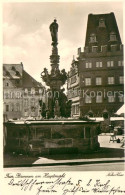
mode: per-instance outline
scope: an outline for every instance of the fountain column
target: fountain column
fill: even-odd
[[[45,67],[41,75],[43,80],[49,88],[48,92],[49,91],[52,95],[52,98],[48,98],[47,113],[47,118],[53,118],[62,116],[65,117],[66,115],[66,110],[67,98],[65,94],[63,92],[64,90],[60,88],[65,84],[65,83],[67,79],[67,74],[64,69],[60,71],[59,67],[59,63],[60,57],[58,54],[58,47],[57,49],[58,41],[58,25],[56,19],[55,19],[50,26],[50,31],[52,39],[52,44],[51,42],[52,48],[52,53],[50,56],[50,60],[51,70],[50,75]]]

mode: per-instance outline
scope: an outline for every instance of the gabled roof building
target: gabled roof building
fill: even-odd
[[[36,117],[40,116],[40,109],[39,100],[41,100],[41,98],[44,102],[45,95],[44,97],[45,92],[45,88],[43,87],[41,83],[38,82],[24,70],[22,62],[21,64],[3,64],[3,99],[4,103],[3,110],[4,108],[4,113],[8,119],[18,118],[16,119],[18,119],[22,117]]]
[[[95,116],[101,116],[105,115],[112,116],[123,104],[124,98],[123,94],[124,88],[124,81],[123,68],[124,64],[123,59],[123,47],[120,36],[114,13],[110,13],[108,14],[89,14],[87,28],[86,33],[86,37],[84,51],[82,52],[80,47],[78,50],[78,58],[72,63],[68,78],[68,91],[69,97],[72,101],[72,116],[82,116],[86,115]],[[72,74],[77,68],[77,76]]]

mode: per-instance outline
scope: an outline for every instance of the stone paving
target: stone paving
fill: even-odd
[[[100,148],[99,150],[92,153],[82,154],[64,154],[40,156],[32,156],[19,155],[15,156],[11,154],[8,154],[4,156],[4,165],[23,165],[30,164],[28,165],[35,164],[47,164],[66,163],[82,162],[86,163],[84,162],[107,161],[112,161],[124,160],[124,147],[122,147],[120,146],[124,143],[123,142],[119,143],[116,142],[118,141],[110,141],[110,138],[111,134],[107,133],[106,134],[102,134],[98,136],[98,139],[100,144]],[[123,139],[123,135],[116,135],[116,139],[118,139],[118,137],[121,141]]]
[[[110,141],[110,137],[112,139],[111,135],[112,136],[113,135],[109,133],[105,134],[104,133],[98,136],[98,140],[100,144],[100,147],[111,148],[116,148],[123,149],[125,148],[121,146],[123,145],[123,140],[125,136],[123,135],[116,135],[116,137],[115,141]],[[120,139],[120,143],[116,143],[118,142],[116,140],[119,138]]]

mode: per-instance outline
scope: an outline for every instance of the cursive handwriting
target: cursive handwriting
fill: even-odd
[[[59,175],[47,173],[44,173],[43,179],[44,178],[50,178],[48,179],[57,178],[65,178],[66,173],[65,175],[65,173]]]
[[[110,172],[106,175],[109,176],[124,176],[124,174],[120,172]]]
[[[28,179],[20,180],[17,182],[16,183],[14,179],[11,179],[9,183],[8,184],[8,185],[15,186],[20,186],[22,191],[23,189],[25,191],[29,189],[30,191],[32,188],[35,184],[37,180],[32,179]]]
[[[41,177],[40,175],[35,176],[31,175],[25,175],[18,173],[15,176],[11,173],[7,173],[5,177],[8,181],[8,183],[7,183],[9,186],[18,188],[22,191],[32,191],[32,195],[41,195],[50,193],[51,194],[69,195],[84,194],[99,194],[110,195],[125,194],[125,187],[122,186],[122,187],[114,183],[113,184],[109,178],[107,181],[106,177],[104,180],[98,179],[88,178],[90,179],[80,178],[74,178],[70,177],[65,173],[60,173],[62,174],[56,173],[41,173]],[[114,174],[115,173],[111,172],[107,174],[110,176]],[[119,174],[117,173],[120,177],[121,175],[120,171]]]

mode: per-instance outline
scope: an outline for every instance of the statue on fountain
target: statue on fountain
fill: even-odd
[[[55,46],[58,44],[58,26],[57,21],[55,18],[53,23],[51,23],[51,24],[49,28],[50,28],[51,35],[52,39],[52,45]]]
[[[48,71],[45,67],[44,70],[41,74],[41,76],[46,76],[48,75]],[[43,74],[44,72],[44,75]]]
[[[45,67],[43,71],[41,74],[42,79],[46,82],[47,82],[49,76],[48,71]]]
[[[58,41],[58,25],[56,19],[53,20],[55,21],[51,23],[49,27],[52,39],[52,53],[50,56],[51,71],[49,74],[48,71],[45,67],[41,75],[41,76],[43,80],[49,88],[50,91],[52,95],[50,96],[52,97],[47,97],[46,105],[43,105],[44,111],[42,112],[41,113],[44,118],[45,116],[45,114],[47,119],[54,118],[65,117],[69,117],[71,112],[71,101],[68,101],[67,97],[65,94],[63,89],[60,88],[65,84],[65,83],[67,79],[67,74],[65,70],[66,69],[64,69],[60,71],[59,66],[59,61],[60,57],[58,54],[58,47],[57,49]],[[55,97],[56,92],[58,95],[58,97]],[[42,111],[42,108],[41,109]]]

